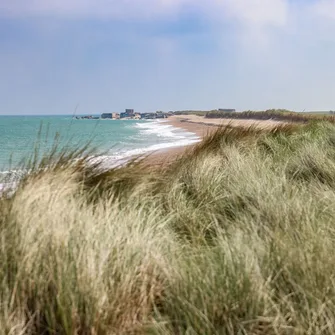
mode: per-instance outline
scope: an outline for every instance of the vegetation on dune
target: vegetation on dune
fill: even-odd
[[[306,123],[312,121],[326,121],[334,123],[335,119],[332,112],[328,113],[333,115],[322,114],[304,113],[299,113],[283,109],[271,109],[264,111],[246,111],[238,113],[229,113],[216,110],[207,112],[205,115],[206,118],[215,118],[238,119],[244,119],[267,120],[273,120],[280,121],[295,122]]]
[[[335,123],[334,111],[324,112],[296,112],[284,109],[269,109],[264,111],[254,111],[250,110],[241,112],[228,112],[223,110],[219,110],[197,111],[193,110],[175,111],[173,115],[192,115],[203,116],[206,118],[214,118],[235,119],[248,120],[246,119],[261,120],[270,120],[292,122],[307,123],[313,121],[325,121]]]
[[[181,111],[174,111],[173,114],[176,115],[193,115],[204,116],[210,111],[194,110],[185,110]]]
[[[300,126],[288,125],[262,131],[255,128],[222,128],[170,165],[153,170],[137,162],[110,171],[99,171],[99,166],[86,163],[85,158],[73,162],[75,153],[49,157],[48,168],[44,166],[48,160],[42,160],[39,166],[34,166],[34,172],[22,180],[15,194],[0,198],[0,334],[261,334],[335,334],[335,272],[333,251],[335,246],[335,126],[328,122]]]

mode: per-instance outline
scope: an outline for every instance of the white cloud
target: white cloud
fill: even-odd
[[[188,104],[194,104],[194,108],[208,108],[224,104],[232,105],[239,109],[258,109],[284,106],[293,109],[334,109],[335,99],[332,92],[335,70],[332,66],[335,51],[334,42],[335,0],[133,0],[0,0],[0,16],[27,17],[45,17],[37,23],[48,46],[36,43],[28,44],[13,43],[14,49],[4,46],[0,58],[2,76],[10,79],[0,92],[2,105],[7,101],[8,110],[26,110],[28,100],[30,109],[43,111],[51,105],[59,106],[53,112],[72,108],[79,100],[83,107],[87,101],[87,113],[113,104],[113,108],[122,108],[129,99],[142,110],[163,108],[170,109],[189,108]],[[208,37],[195,35],[179,37],[161,34],[140,34],[131,24],[131,29],[123,31],[123,25],[113,34],[102,24],[102,29],[84,25],[84,30],[58,29],[63,20],[48,20],[48,16],[75,19],[115,19],[158,20],[192,11],[207,20],[209,41],[216,46],[203,53],[197,53],[192,46],[201,47],[196,43],[191,43],[189,39],[200,40]],[[54,51],[63,49],[62,38],[51,38],[52,23],[56,25],[55,35],[64,36],[67,41],[75,41],[69,47],[65,57],[60,59],[50,46],[54,45]],[[83,56],[88,50],[96,50],[93,65]],[[119,49],[117,53],[112,53],[113,43],[118,46],[119,40],[126,41]],[[44,75],[54,71],[54,77]],[[14,99],[19,94],[22,98]]]

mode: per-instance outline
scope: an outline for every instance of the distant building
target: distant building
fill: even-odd
[[[113,114],[111,113],[104,113],[102,114],[101,115],[101,119],[112,119],[113,118]]]
[[[134,114],[134,109],[126,109],[125,112],[128,116],[133,116]]]
[[[141,118],[144,119],[154,119],[156,118],[156,114],[154,113],[143,113],[145,114],[141,114]]]
[[[226,113],[233,113],[237,111],[234,109],[225,109],[219,108],[218,111]]]
[[[119,119],[120,118],[120,114],[118,113],[112,113],[112,118],[115,119]]]
[[[120,118],[130,118],[134,117],[135,113],[134,115],[134,109],[126,109],[125,112],[121,113],[120,114]]]
[[[157,111],[155,114],[155,117],[158,118],[165,118],[168,116],[164,114],[165,113],[161,111]]]

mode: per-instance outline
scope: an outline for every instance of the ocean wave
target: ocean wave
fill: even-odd
[[[112,168],[124,165],[134,157],[145,156],[153,152],[166,149],[185,146],[197,143],[201,140],[197,135],[172,126],[168,124],[167,125],[165,120],[157,120],[151,121],[135,123],[134,127],[138,129],[146,135],[154,135],[161,138],[164,142],[152,144],[145,147],[120,150],[115,151],[116,148],[112,149],[110,154],[91,157],[88,163],[100,163],[100,168],[105,169]],[[29,173],[28,171],[18,170],[11,170],[9,171],[0,171],[0,194],[7,189],[15,189],[23,175]],[[123,143],[129,145],[129,141]]]
[[[158,137],[181,139],[192,136],[196,136],[195,134],[188,132],[185,131],[181,129],[168,124],[164,121],[155,120],[150,122],[136,123],[135,126],[136,128],[140,129],[140,133],[144,135],[155,135]]]
[[[167,139],[164,142],[151,144],[149,146],[140,148],[134,148],[113,152],[109,155],[101,156],[97,158],[102,165],[107,168],[110,167],[115,167],[127,162],[132,158],[138,156],[144,156],[153,152],[166,149],[190,145],[200,141],[200,137],[195,134],[173,126],[166,123],[166,120],[151,120],[147,122],[139,122],[135,123],[134,127],[140,130],[140,134],[148,136],[149,135],[154,135],[158,137]]]
[[[127,163],[131,159],[140,156],[145,156],[156,151],[173,148],[185,146],[197,143],[200,141],[200,137],[194,136],[193,137],[181,139],[173,142],[162,143],[156,144],[151,145],[145,148],[138,148],[122,151],[111,153],[111,155],[106,155],[95,157],[93,161],[96,163],[100,163],[102,168],[105,169],[121,166]]]

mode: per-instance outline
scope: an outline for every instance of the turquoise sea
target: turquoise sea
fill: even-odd
[[[20,163],[32,154],[38,141],[42,152],[49,151],[55,142],[55,137],[59,133],[58,147],[77,148],[83,146],[90,142],[91,146],[106,164],[112,166],[134,155],[143,154],[160,149],[186,145],[196,142],[198,138],[195,134],[186,132],[181,129],[172,127],[163,120],[104,120],[74,119],[70,116],[0,116],[0,173],[3,175],[19,167]]]

